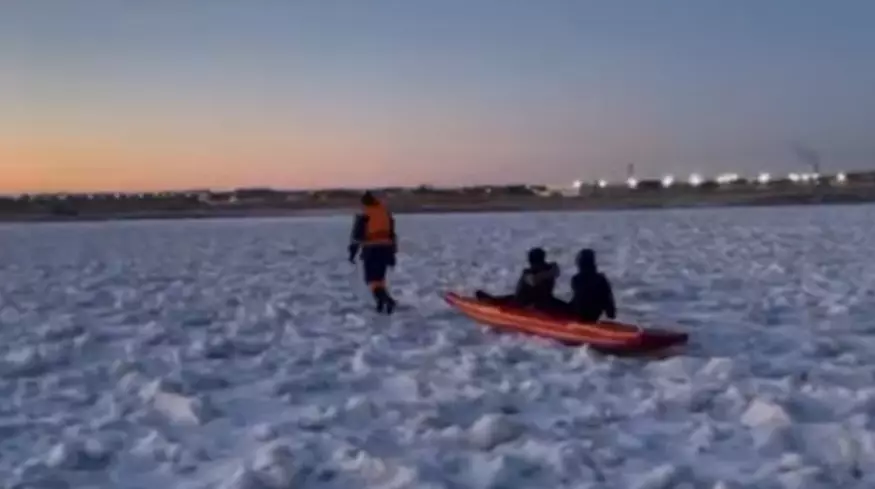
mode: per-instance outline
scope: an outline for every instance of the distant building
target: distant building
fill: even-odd
[[[549,196],[560,195],[566,197],[572,197],[580,195],[581,191],[581,186],[576,184],[577,182],[570,184],[561,184],[541,186],[540,188],[536,190],[536,194],[542,196]]]

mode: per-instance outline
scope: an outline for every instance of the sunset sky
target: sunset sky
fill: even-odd
[[[577,179],[624,178],[627,163],[635,163],[640,175],[768,171],[785,173],[802,167],[793,145],[813,148],[822,155],[824,171],[875,167],[875,0],[776,0],[287,0],[4,0],[0,12],[0,193],[39,191],[118,191],[253,186],[285,188],[530,182],[555,184]]]

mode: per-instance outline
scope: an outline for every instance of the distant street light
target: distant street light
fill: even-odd
[[[847,179],[847,175],[843,172],[839,172],[835,177],[837,182],[840,183],[846,183]]]
[[[575,180],[573,183],[573,188],[577,190],[578,190],[582,187],[583,183],[581,180]]]
[[[670,187],[674,182],[674,177],[671,175],[667,175],[663,177],[662,181],[662,185],[665,189],[666,188]]]
[[[694,187],[697,187],[702,184],[703,180],[701,176],[698,174],[694,173],[689,176],[689,184]]]
[[[638,181],[635,177],[631,177],[627,179],[627,185],[630,189],[634,189],[638,187]]]
[[[771,181],[771,177],[769,173],[760,173],[757,178],[757,181],[761,184],[767,184]]]
[[[597,184],[599,188],[606,188],[608,184],[608,183],[606,180],[602,179],[599,180],[598,180]]]

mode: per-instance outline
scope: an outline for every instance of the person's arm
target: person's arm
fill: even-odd
[[[579,276],[580,275],[576,274],[571,277],[570,282],[570,288],[572,292],[572,297],[571,302],[575,302],[579,296],[579,290],[580,286],[579,281]]]
[[[362,214],[357,214],[354,219],[350,237],[350,242],[348,247],[349,259],[350,262],[354,262],[356,256],[358,252],[361,242],[364,240],[366,227],[366,216]]]
[[[614,296],[611,285],[607,278],[602,274],[602,279],[604,291],[605,305],[605,313],[608,318],[612,320],[616,318],[616,308]]]
[[[558,278],[560,275],[560,269],[556,263],[550,263],[547,269],[532,275],[532,286],[545,280],[554,279]]]
[[[521,273],[521,274],[517,282],[515,290],[515,294],[518,295],[528,286],[533,285],[533,278],[532,274],[530,274],[528,268]]]
[[[398,249],[395,222],[394,214],[389,218],[390,226],[390,238],[392,242],[392,246],[393,254],[397,254]]]

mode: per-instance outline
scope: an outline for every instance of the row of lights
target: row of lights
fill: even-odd
[[[787,178],[794,183],[806,183],[819,181],[821,177],[818,173],[790,173]],[[721,185],[726,185],[735,183],[742,178],[736,173],[728,173],[719,175],[716,179],[716,182]],[[699,174],[694,173],[689,176],[687,182],[690,186],[697,187],[704,183],[704,178]],[[661,180],[662,188],[668,188],[675,184],[677,179],[672,175],[666,175]],[[771,173],[761,173],[756,177],[756,182],[762,185],[768,184],[772,179]],[[639,180],[634,177],[631,177],[626,180],[626,185],[631,189],[637,188],[639,184]],[[844,183],[848,180],[845,173],[841,172],[835,176],[835,181],[839,183]],[[606,188],[609,184],[606,180],[601,179],[597,181],[598,188]],[[578,189],[582,187],[584,183],[580,180],[574,181],[574,187]]]
[[[37,195],[23,194],[8,196],[16,200],[34,199],[47,199],[68,200],[79,197],[89,200],[96,200],[100,198],[113,199],[117,200],[126,199],[164,198],[168,197],[181,196],[189,197],[202,196],[203,194],[188,192],[173,193],[171,192],[158,192],[156,193],[112,193],[90,194],[35,194]]]

